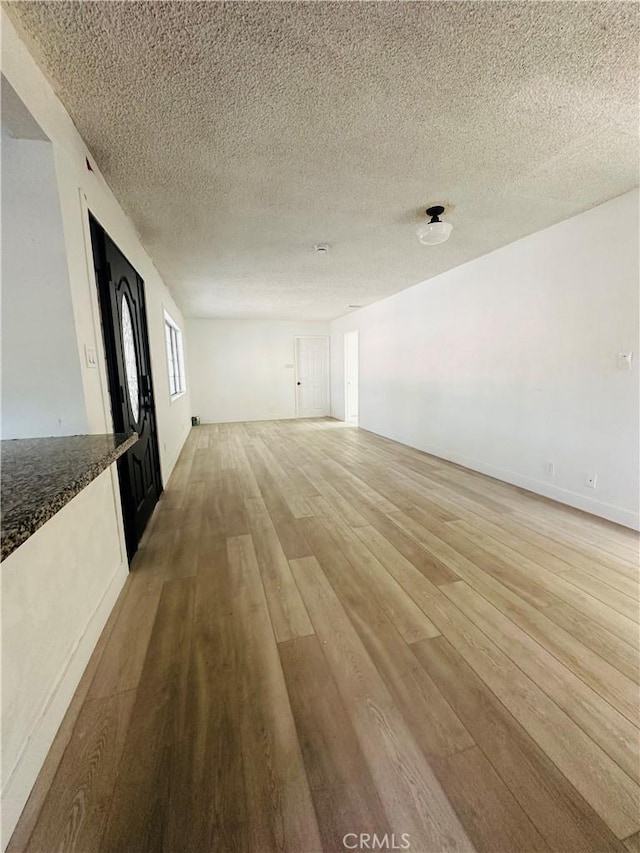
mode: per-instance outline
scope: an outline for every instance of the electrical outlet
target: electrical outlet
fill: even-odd
[[[594,489],[596,488],[597,480],[597,474],[593,473],[595,474],[588,474],[587,477],[586,483],[587,487]]]
[[[625,370],[631,370],[632,366],[633,354],[632,350],[627,352],[618,352],[618,368]]]
[[[551,461],[548,461],[546,465],[546,472],[549,476],[554,477],[556,472],[555,467],[555,462]]]

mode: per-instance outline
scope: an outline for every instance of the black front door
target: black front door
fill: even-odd
[[[116,432],[137,431],[140,439],[118,461],[124,525],[129,560],[133,555],[162,490],[156,429],[156,423],[144,296],[144,282],[96,220],[90,217],[93,253],[98,287],[114,428]]]

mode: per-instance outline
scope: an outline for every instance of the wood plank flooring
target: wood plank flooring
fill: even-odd
[[[407,844],[413,853],[475,850],[488,853],[627,853],[640,850],[638,535],[625,529],[330,419],[200,426],[192,431],[150,525],[126,583],[8,848],[11,853],[139,853],[391,850]]]

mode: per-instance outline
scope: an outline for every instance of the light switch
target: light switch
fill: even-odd
[[[92,369],[97,369],[97,356],[95,347],[85,345],[85,357],[86,367]]]

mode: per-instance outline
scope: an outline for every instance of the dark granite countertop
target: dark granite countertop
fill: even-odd
[[[0,507],[2,515],[0,560],[4,560],[11,553],[138,440],[137,433],[128,434],[82,435],[63,437],[5,440],[0,441]]]

